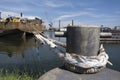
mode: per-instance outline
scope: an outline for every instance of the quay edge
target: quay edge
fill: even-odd
[[[103,70],[100,72],[93,74],[80,74],[74,73],[64,69],[59,68],[55,68],[55,69],[49,71],[41,76],[38,80],[120,80],[120,72],[110,69],[107,68]]]

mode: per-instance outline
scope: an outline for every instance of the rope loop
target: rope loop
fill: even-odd
[[[49,45],[53,50],[54,52],[58,54],[58,55],[64,59],[65,64],[65,68],[78,73],[95,73],[100,71],[104,68],[105,68],[107,63],[110,63],[108,64],[112,65],[112,63],[108,61],[109,57],[107,53],[106,53],[104,48],[102,43],[99,50],[99,54],[96,56],[88,56],[78,55],[74,53],[68,53],[64,52],[58,48],[59,43],[61,47],[61,43],[56,41],[56,40],[51,39],[40,34],[34,34],[37,38],[45,44]]]

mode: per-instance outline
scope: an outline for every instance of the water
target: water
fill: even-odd
[[[113,63],[113,66],[109,66],[108,64],[108,67],[115,70],[120,71],[120,60],[119,62],[120,56],[120,44],[104,44],[104,46],[106,50],[106,51],[108,54],[110,59],[108,60]]]
[[[52,52],[50,48],[46,45],[42,45],[40,41],[36,41],[38,42],[36,44],[34,37],[27,37],[27,39],[26,40],[21,38],[22,37],[18,37],[21,35],[15,36],[17,35],[13,35],[9,37],[0,38],[0,69],[3,69],[4,68],[10,71],[13,71],[15,69],[19,70],[21,73],[25,71],[26,72],[30,73],[34,73],[35,75],[39,73],[39,72],[44,73],[56,67],[58,67],[62,65],[62,63],[61,59],[59,59],[57,55]],[[52,37],[53,37],[53,34],[49,33],[51,34],[47,34]],[[60,40],[58,37],[57,40]]]
[[[15,69],[19,69],[21,73],[24,71],[28,71],[26,72],[31,73],[38,74],[39,72],[44,73],[56,67],[60,67],[63,64],[61,59],[54,53],[51,50],[47,45],[42,45],[38,40],[36,44],[34,37],[30,37],[25,40],[21,38],[16,36],[11,36],[13,37],[0,38],[0,69],[5,68],[11,71]],[[104,44],[106,51],[109,55],[110,56],[110,60],[113,64],[113,66],[109,66],[108,64],[108,67],[113,69],[116,70],[120,71],[120,60],[119,62],[120,54],[120,44]],[[55,38],[53,33],[49,32],[50,33],[44,33],[46,34],[52,38],[60,41],[65,42],[65,38]]]

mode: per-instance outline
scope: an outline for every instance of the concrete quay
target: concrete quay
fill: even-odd
[[[63,69],[57,68],[54,69],[49,71],[40,77],[38,80],[120,80],[120,72],[110,69],[106,68],[104,69],[100,72],[92,74],[79,74],[68,71]]]

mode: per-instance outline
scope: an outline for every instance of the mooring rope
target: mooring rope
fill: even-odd
[[[64,52],[61,51],[55,43],[55,41],[49,38],[49,39],[45,37],[40,34],[35,34],[36,38],[43,42],[44,44],[48,44],[54,51],[56,53],[60,56],[58,57],[63,57],[66,63],[68,63],[72,65],[74,65],[78,67],[80,67],[86,69],[90,69],[91,71],[92,68],[96,69],[97,68],[101,69],[101,67],[105,67],[108,62],[111,66],[112,64],[112,63],[108,61],[109,57],[107,53],[106,53],[104,48],[102,44],[101,45],[99,50],[99,54],[96,56],[87,56],[79,55],[72,53],[71,54]],[[94,70],[93,72],[95,72]]]
[[[65,57],[65,61],[74,65],[84,68],[94,68],[99,67],[106,66],[106,65],[108,62],[111,66],[112,64],[112,63],[108,61],[109,57],[107,53],[105,51],[102,44],[101,43],[100,51],[98,56],[87,56],[72,54],[66,53]]]

